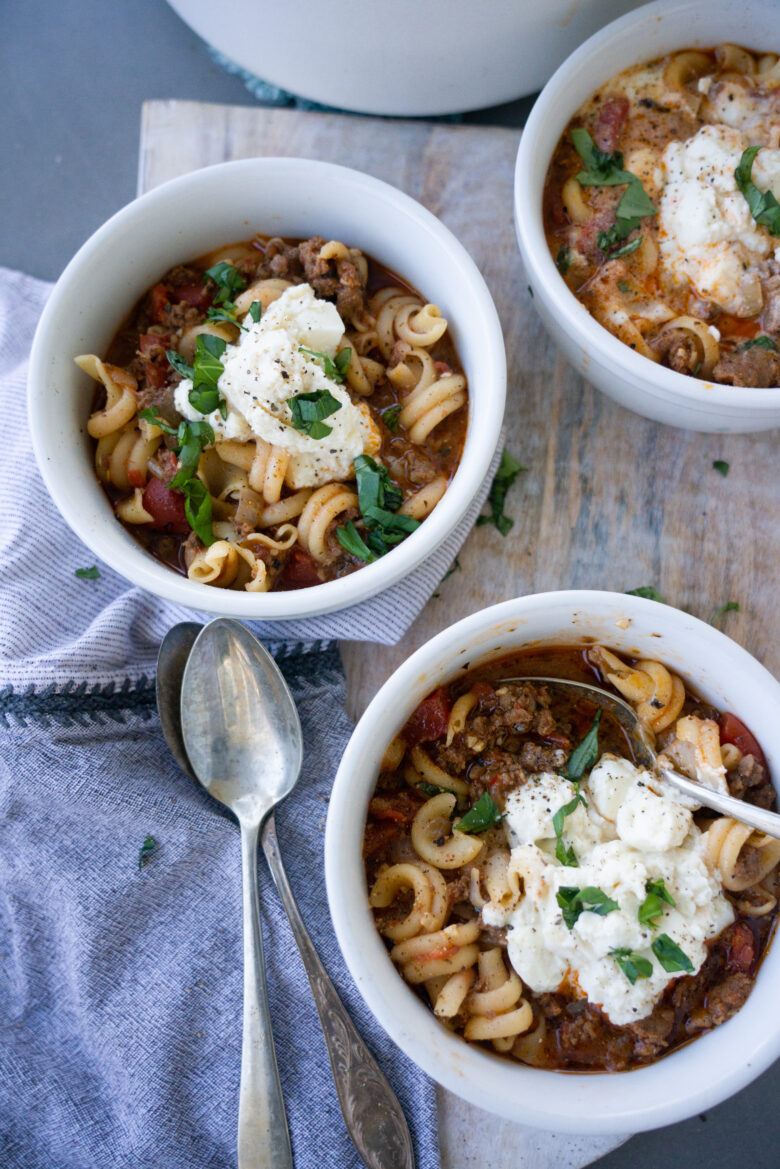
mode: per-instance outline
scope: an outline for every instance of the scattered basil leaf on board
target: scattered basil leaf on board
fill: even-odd
[[[618,903],[609,897],[600,889],[590,886],[580,889],[576,887],[562,887],[557,891],[556,898],[557,902],[562,911],[562,917],[570,931],[582,913],[587,911],[592,912],[600,916],[605,916],[614,911],[620,909]]]
[[[656,881],[648,881],[645,886],[646,896],[638,910],[638,919],[641,924],[656,925],[656,919],[660,917],[664,909],[664,904],[675,906],[675,900],[665,887],[663,879]]]
[[[760,348],[775,352],[777,352],[777,346],[773,340],[768,336],[764,334],[743,343],[738,349],[740,353],[755,348]]]
[[[456,557],[452,565],[445,574],[443,578],[441,584],[445,581],[452,575],[457,571],[461,571],[461,566],[458,558]]]
[[[502,819],[502,815],[489,793],[485,792],[476,803],[454,826],[455,830],[463,833],[474,834],[482,832],[496,824]]]
[[[752,179],[752,169],[757,154],[763,148],[759,145],[753,145],[745,150],[734,173],[737,186],[747,201],[752,217],[760,226],[764,226],[774,238],[780,236],[780,205],[771,190],[761,192]]]
[[[661,934],[652,942],[652,950],[663,968],[670,973],[679,971],[689,973],[693,971],[693,965],[688,957],[667,934]]]
[[[77,568],[75,571],[75,576],[80,579],[87,579],[91,580],[96,579],[100,579],[101,575],[96,565],[88,568]]]
[[[157,842],[153,836],[147,835],[139,849],[138,860],[138,867],[140,871],[157,845]]]
[[[631,595],[647,599],[650,599],[662,604],[666,604],[665,600],[654,586],[641,586],[635,589],[626,590],[626,595]]]
[[[731,601],[729,601],[715,610],[709,619],[709,623],[713,625],[723,616],[730,612],[738,612],[740,608],[739,603]]]
[[[490,515],[482,515],[477,518],[476,525],[493,524],[505,538],[515,521],[504,513],[504,505],[508,491],[514,483],[520,473],[525,472],[529,469],[521,465],[508,451],[504,450],[502,454],[500,463],[492,483],[487,501],[490,508]]]
[[[298,431],[318,440],[327,437],[332,431],[332,427],[325,425],[322,420],[340,410],[342,405],[326,388],[307,393],[303,393],[287,399],[291,412],[292,426]]]
[[[712,465],[714,469],[720,473],[725,478],[728,474],[730,469],[730,465],[727,461],[721,460],[715,460]]]
[[[608,951],[613,958],[630,983],[634,985],[639,977],[647,978],[652,974],[652,963],[646,958],[628,948],[619,948]]]
[[[249,313],[254,323],[258,323],[262,316],[262,305],[260,301],[253,301],[249,307]]]
[[[246,282],[236,268],[228,263],[223,261],[205,271],[205,275],[213,280],[217,285],[217,290],[214,300],[215,305],[233,301],[236,295],[246,287]]]
[[[603,711],[599,709],[596,714],[593,722],[587,733],[574,749],[570,756],[564,777],[573,782],[579,782],[586,771],[590,770],[597,761],[599,752],[598,743],[598,731]]]
[[[335,534],[338,541],[348,553],[365,562],[370,563],[376,560],[379,554],[369,549],[357,531],[353,521],[349,520],[346,525],[337,528]]]
[[[401,405],[395,405],[386,410],[382,416],[382,420],[389,431],[394,434],[398,434],[399,418],[402,409]]]

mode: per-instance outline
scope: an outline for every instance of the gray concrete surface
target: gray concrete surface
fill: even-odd
[[[150,98],[173,98],[251,104],[254,100],[240,81],[214,65],[204,45],[161,0],[0,0],[0,264],[54,280],[77,248],[110,215],[134,197],[141,103]],[[780,1063],[728,1102],[682,1124],[637,1137],[598,1163],[600,1169],[743,1169],[780,1169]],[[470,122],[521,126],[531,103],[521,101],[466,116]],[[30,1166],[25,1169],[61,1169],[54,1166]]]

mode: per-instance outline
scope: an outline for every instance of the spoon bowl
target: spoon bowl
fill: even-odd
[[[523,677],[506,678],[510,682],[540,682],[577,693],[587,698],[600,708],[608,711],[628,734],[638,765],[651,770],[656,770],[661,777],[680,792],[702,805],[750,826],[776,839],[780,839],[780,814],[759,807],[707,787],[682,775],[671,767],[660,764],[653,736],[641,722],[634,708],[626,701],[597,686],[577,681],[546,676]]]

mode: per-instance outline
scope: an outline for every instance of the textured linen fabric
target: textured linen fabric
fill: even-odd
[[[45,682],[110,683],[117,685],[152,674],[160,640],[169,626],[177,620],[206,620],[205,615],[162,602],[138,589],[101,563],[99,580],[81,580],[74,576],[75,569],[95,564],[95,556],[70,532],[42,483],[36,467],[26,420],[25,392],[28,356],[34,330],[51,286],[21,274],[0,268],[0,378],[4,415],[5,459],[0,466],[0,493],[4,501],[15,501],[0,511],[3,602],[0,608],[0,677],[16,687]],[[500,444],[479,494],[456,529],[412,574],[374,598],[332,614],[300,620],[250,623],[253,632],[264,639],[307,642],[334,638],[395,644],[418,616],[454,560],[483,505],[500,458]],[[48,570],[30,574],[31,564],[46,565]]]

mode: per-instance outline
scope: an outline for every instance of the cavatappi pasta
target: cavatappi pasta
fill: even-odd
[[[319,238],[296,242],[257,236],[251,241],[227,246],[170,271],[140,300],[112,342],[105,360],[87,353],[75,360],[98,385],[87,429],[94,442],[95,468],[121,522],[153,555],[202,585],[250,591],[307,587],[344,575],[388,552],[415,529],[438,504],[456,470],[465,438],[468,393],[464,376],[440,309],[358,249]]]
[[[780,66],[778,55],[727,44],[708,50],[685,51],[629,69],[607,82],[580,107],[561,138],[550,163],[544,193],[544,220],[548,243],[565,282],[600,324],[641,355],[691,376],[735,386],[767,387],[780,385],[780,265],[776,252],[780,228]],[[760,200],[764,193],[763,213],[748,199]]]
[[[700,701],[661,661],[628,658],[601,645],[528,651],[489,664],[426,697],[385,752],[380,778],[369,806],[364,842],[369,903],[397,970],[445,1026],[512,1059],[543,1068],[616,1071],[646,1064],[730,1017],[746,1000],[778,912],[780,843],[705,808],[691,810],[654,787],[651,775],[633,766],[630,743],[618,723],[603,711],[594,733],[595,706],[544,683],[510,680],[548,676],[590,681],[620,693],[632,704],[660,753],[696,780],[765,807],[775,802],[761,748],[743,722]],[[586,966],[569,961],[543,990],[531,985],[551,956],[527,963],[530,933],[517,933],[525,911],[549,894],[549,885],[557,887],[557,922],[525,917],[544,933],[540,948],[555,953],[556,936],[592,938],[602,923],[610,922],[611,948],[600,961],[612,980],[598,1000],[589,998]],[[616,868],[619,856],[630,857],[629,870],[642,855],[641,814],[650,815],[646,899],[640,903]],[[638,919],[643,944],[635,952],[614,942],[623,927],[620,915]],[[714,907],[698,941],[692,922],[709,896]],[[623,1000],[644,986],[649,996],[635,1016]],[[598,739],[575,781],[584,741]],[[586,853],[588,834],[598,830],[604,839]],[[557,829],[552,815],[577,792],[574,804],[566,803]],[[699,907],[687,905],[694,886]]]

